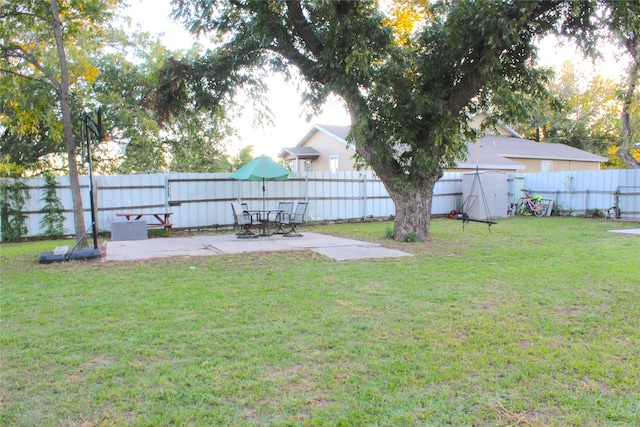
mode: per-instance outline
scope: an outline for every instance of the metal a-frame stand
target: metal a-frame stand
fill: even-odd
[[[470,191],[468,196],[464,201],[460,210],[463,213],[455,218],[463,221],[463,230],[466,222],[473,222],[484,223],[488,225],[490,232],[491,230],[490,226],[498,223],[493,221],[485,195],[480,176],[478,167],[476,164],[476,169]],[[486,219],[474,219],[469,217],[467,213],[469,211],[474,207],[478,200],[478,195],[473,194],[477,183],[478,185],[484,208],[485,209]]]

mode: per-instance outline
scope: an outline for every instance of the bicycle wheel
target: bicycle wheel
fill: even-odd
[[[546,215],[548,208],[549,207],[545,204],[539,203],[536,207],[534,214],[537,217],[542,217]]]
[[[518,204],[515,210],[515,213],[518,215],[526,215],[527,211],[527,204],[522,202]]]

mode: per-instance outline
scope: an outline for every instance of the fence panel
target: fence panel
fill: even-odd
[[[110,230],[112,222],[118,220],[114,214],[118,212],[134,212],[149,213],[167,210],[166,189],[166,175],[162,174],[135,174],[137,175],[99,176],[93,178],[98,210],[97,226],[99,230]],[[84,198],[87,191],[83,191],[83,205],[85,209],[89,209],[89,200]],[[88,181],[88,176],[82,178]],[[91,222],[87,221],[87,225]]]
[[[519,175],[523,181],[523,187],[533,194],[538,194],[547,199],[554,200],[554,211],[562,214],[575,215],[583,215],[593,210],[603,210],[620,203],[621,218],[630,219],[640,219],[640,203],[638,195],[640,191],[640,170],[636,170],[573,171],[546,173],[536,173]],[[616,194],[620,194],[620,200],[617,200]]]
[[[636,219],[640,218],[640,170],[634,170],[635,173],[625,174],[624,179],[622,179],[618,188],[617,200],[616,201],[620,211],[620,217],[624,219]]]
[[[436,184],[434,187],[434,191],[431,211],[432,215],[442,215],[450,213],[453,210],[459,208],[462,204],[462,178],[463,174],[458,172],[446,172],[443,176]]]
[[[238,182],[229,178],[227,174],[172,174],[166,179],[168,203],[167,203],[169,211],[173,212],[173,222],[176,228],[206,228],[223,224],[228,224],[233,218],[229,207],[230,202],[238,199]]]
[[[197,229],[232,225],[233,219],[229,203],[233,201],[247,202],[252,208],[262,208],[263,196],[266,209],[276,208],[279,201],[309,201],[308,218],[313,221],[382,217],[395,215],[395,207],[384,186],[374,173],[368,172],[311,173],[282,181],[266,181],[264,194],[262,181],[235,181],[226,174],[140,174],[121,176],[95,176],[94,182],[98,211],[98,230],[110,231],[112,222],[116,220],[115,213],[129,211],[145,213],[169,210],[174,213],[172,219],[176,228]],[[555,210],[563,214],[581,215],[592,209],[603,210],[615,205],[619,207],[621,219],[640,219],[640,170],[607,170],[524,174],[508,175],[509,201],[514,204],[521,197],[521,188],[555,201]],[[432,215],[445,215],[462,205],[462,172],[448,172],[435,184],[432,208]],[[26,205],[28,236],[40,235],[45,182],[42,178],[25,179],[29,196]],[[70,235],[74,231],[71,191],[68,177],[57,177],[57,193],[63,204],[66,220],[63,227]],[[86,226],[90,226],[89,180],[86,175],[80,178]]]

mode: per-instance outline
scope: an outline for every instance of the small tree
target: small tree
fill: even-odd
[[[253,152],[254,146],[250,145],[242,148],[231,160],[231,166],[233,170],[237,170],[248,163],[253,159]]]
[[[0,220],[2,225],[1,232],[3,242],[15,242],[28,232],[26,221],[27,216],[23,212],[28,196],[26,186],[18,177],[10,180],[3,180],[0,186]]]
[[[65,233],[64,226],[65,217],[63,213],[64,207],[56,192],[56,183],[55,178],[51,173],[46,173],[44,176],[46,183],[43,197],[41,199],[45,204],[41,212],[45,214],[40,223],[42,229],[44,230],[42,234],[47,237],[58,238],[63,237]]]
[[[0,159],[0,221],[1,227],[0,234],[4,242],[13,242],[18,240],[22,235],[26,234],[28,230],[26,226],[26,216],[23,212],[27,197],[26,189],[23,183],[19,179],[24,172],[23,168],[14,163],[9,162],[8,157]]]

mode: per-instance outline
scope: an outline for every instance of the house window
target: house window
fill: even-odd
[[[295,169],[295,163],[293,160],[289,159],[285,159],[284,162],[284,167],[292,171],[293,172],[295,172],[294,167]]]
[[[541,172],[553,172],[553,163],[552,161],[544,160],[542,161],[541,162]]]
[[[333,155],[335,156],[330,156],[330,172],[332,173],[336,173],[338,170],[338,159],[339,159],[337,155]]]
[[[305,161],[304,168],[306,173],[307,172],[311,172],[312,170],[312,161]]]

